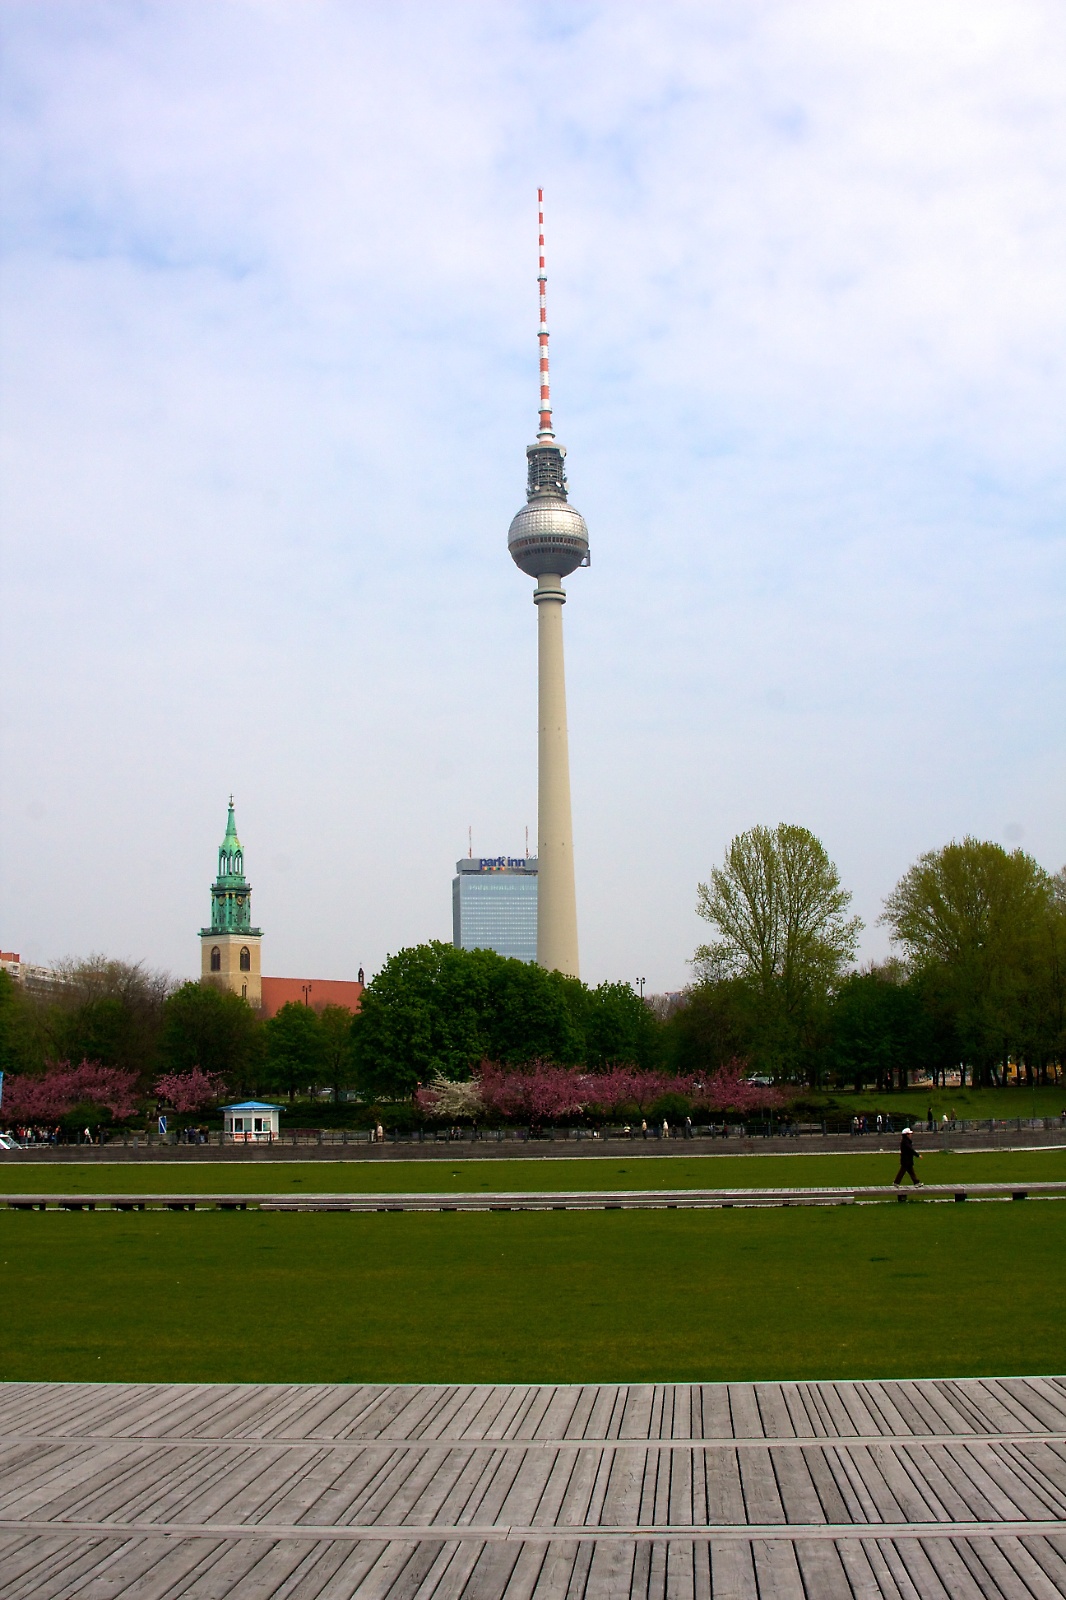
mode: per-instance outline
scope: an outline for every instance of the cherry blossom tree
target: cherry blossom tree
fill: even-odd
[[[214,1103],[227,1091],[220,1074],[202,1071],[199,1066],[194,1066],[190,1071],[182,1073],[176,1072],[164,1074],[155,1082],[154,1091],[157,1097],[168,1102],[180,1113],[192,1112]]]

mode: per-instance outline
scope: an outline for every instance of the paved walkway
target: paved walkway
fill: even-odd
[[[663,1600],[1060,1600],[1066,1592],[1066,1379],[1023,1379],[733,1385],[449,1386],[0,1385],[0,1591],[5,1599],[178,1600],[576,1600],[636,1596]]]

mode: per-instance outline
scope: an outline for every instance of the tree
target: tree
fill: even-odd
[[[939,993],[952,1016],[962,1060],[970,1066],[974,1082],[986,1086],[997,1076],[997,1066],[1022,1044],[1027,1033],[1025,997],[1031,989],[1038,964],[1040,940],[1054,902],[1052,879],[1021,849],[1009,853],[998,844],[969,837],[925,854],[905,873],[885,903],[884,917],[894,940],[904,947],[913,965]]]
[[[319,1015],[322,1043],[322,1082],[332,1090],[335,1103],[339,1103],[341,1092],[353,1083],[354,1069],[352,1034],[353,1014],[347,1007],[331,1004],[323,1007]]]
[[[142,963],[128,963],[95,954],[83,959],[58,962],[51,983],[17,984],[6,973],[0,996],[0,1053],[10,1061],[7,1070],[43,1072],[47,1061],[59,1059],[87,1059],[135,1073],[142,1088],[148,1084],[154,1065],[165,998],[172,985],[168,975],[147,969]]]
[[[540,1056],[565,1063],[580,1060],[582,1040],[571,1017],[567,990],[576,980],[485,950],[465,951],[437,941],[405,949],[390,957],[365,990],[352,1027],[354,1061],[359,1085],[374,1095],[405,1097],[439,1073],[450,1080],[464,1080],[483,1057],[508,1064],[528,1061]]]
[[[263,1058],[262,1026],[245,999],[215,985],[188,982],[169,996],[164,1005],[158,1057],[167,1071],[185,1073],[197,1066],[207,1073],[221,1074],[236,1093],[254,1089]]]
[[[308,1005],[297,1002],[289,1002],[281,1007],[274,1017],[265,1023],[267,1074],[272,1088],[288,1093],[291,1101],[299,1090],[318,1086],[325,1062],[325,1051],[322,1027],[318,1014]]]
[[[855,953],[862,920],[845,915],[851,899],[822,843],[807,828],[782,823],[775,829],[758,826],[732,839],[722,867],[713,869],[709,883],[698,885],[697,913],[717,929],[719,938],[695,951],[694,964],[704,981],[741,980],[758,999],[756,1053],[776,1074],[799,1076],[830,991]]]
[[[167,1073],[159,1077],[154,1086],[154,1094],[171,1105],[180,1113],[196,1111],[216,1103],[227,1091],[225,1085],[217,1074],[206,1073],[195,1067],[187,1073]]]
[[[839,1076],[851,1080],[858,1091],[873,1077],[880,1091],[906,1088],[908,1070],[918,1064],[926,1043],[922,999],[917,984],[907,981],[907,975],[900,963],[893,962],[848,975],[839,986],[832,1000],[829,1016],[829,1061]]]
[[[568,987],[571,1014],[578,1029],[584,1036],[583,1060],[592,1071],[599,1071],[620,1063],[636,1064],[644,1069],[657,1065],[662,1053],[662,1029],[656,1016],[629,984],[605,982],[590,990],[579,984],[579,993],[574,993],[572,982]]]

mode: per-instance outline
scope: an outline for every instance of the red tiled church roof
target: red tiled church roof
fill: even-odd
[[[316,1012],[328,1005],[337,1005],[345,1007],[354,1013],[359,1010],[364,985],[357,981],[289,978],[263,976],[261,980],[262,990],[262,1014],[268,1018],[273,1017],[284,1004],[291,1002],[308,1003]]]

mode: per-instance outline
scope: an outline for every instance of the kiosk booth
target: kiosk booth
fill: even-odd
[[[256,1101],[248,1101],[223,1107],[224,1135],[226,1142],[270,1142],[277,1138],[279,1130],[280,1107]]]

